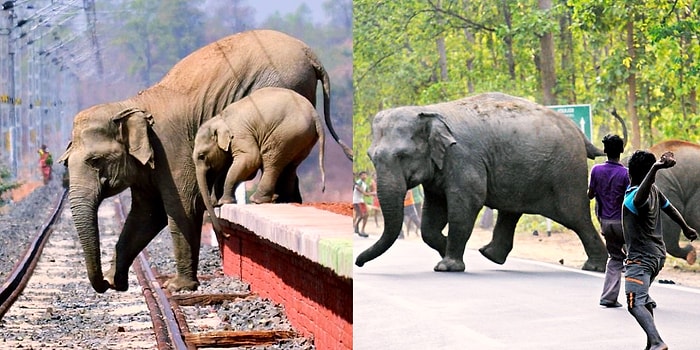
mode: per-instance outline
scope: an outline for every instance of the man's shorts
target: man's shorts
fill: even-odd
[[[366,215],[367,211],[367,208],[366,203],[353,203],[353,206],[357,215],[362,216]]]
[[[628,308],[632,308],[638,305],[642,305],[653,304],[654,302],[649,295],[649,289],[650,285],[664,266],[665,258],[643,258],[641,259],[629,259],[625,260],[625,292],[627,300],[627,304]]]

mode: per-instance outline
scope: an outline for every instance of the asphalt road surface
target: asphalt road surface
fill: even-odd
[[[511,258],[503,265],[493,264],[474,249],[465,253],[466,273],[436,273],[431,270],[440,259],[437,253],[419,240],[398,240],[385,254],[361,267],[354,266],[353,286],[354,290],[353,345],[354,350],[385,349],[508,349],[598,350],[645,349],[646,335],[625,308],[606,309],[598,305],[604,275],[534,261]],[[659,306],[655,311],[656,323],[663,339],[672,350],[700,349],[700,289],[653,283],[650,293]],[[354,242],[355,256],[376,241],[377,235],[362,239],[356,235]],[[624,304],[624,284],[619,300]]]

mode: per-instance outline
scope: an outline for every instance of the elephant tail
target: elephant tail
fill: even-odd
[[[310,60],[316,72],[317,79],[322,82],[324,106],[324,119],[329,131],[334,139],[340,146],[348,159],[352,161],[353,159],[353,150],[342,141],[339,138],[333,127],[330,115],[330,81],[327,72],[314,53],[309,50],[307,52],[307,56]]]
[[[610,112],[616,120],[620,123],[622,128],[623,134],[622,139],[623,137],[623,149],[626,147],[628,138],[628,132],[625,121],[624,120],[617,112],[616,108],[612,107],[614,108]]]
[[[318,135],[319,140],[319,168],[321,173],[322,185],[322,192],[325,192],[325,169],[324,165],[325,153],[325,135],[322,123],[320,117],[317,113],[313,113],[315,114],[315,119],[316,131]]]

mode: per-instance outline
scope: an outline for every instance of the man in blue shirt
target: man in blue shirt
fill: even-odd
[[[630,181],[627,169],[620,162],[620,155],[624,150],[624,141],[617,135],[606,135],[602,141],[607,158],[605,163],[596,165],[592,168],[588,194],[589,199],[596,198],[596,215],[600,223],[609,257],[607,264],[603,289],[599,304],[606,307],[622,307],[618,300],[621,284],[621,276],[623,269],[625,254],[623,250],[624,241],[621,215],[623,198]]]
[[[659,350],[668,348],[661,338],[655,324],[653,316],[654,302],[649,295],[649,287],[664,265],[666,253],[659,217],[661,210],[665,213],[682,228],[684,235],[691,241],[698,238],[697,232],[688,225],[677,210],[658,189],[654,184],[657,170],[673,167],[676,162],[672,152],[667,152],[662,155],[658,162],[652,153],[640,150],[635,152],[631,157],[628,164],[631,184],[625,194],[622,217],[624,236],[627,248],[627,258],[625,262],[625,289],[627,298],[628,310],[645,332],[647,336],[647,349]]]

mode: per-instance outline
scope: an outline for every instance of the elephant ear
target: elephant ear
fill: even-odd
[[[119,128],[119,136],[122,142],[128,143],[128,152],[144,165],[148,164],[152,169],[154,166],[153,151],[148,136],[148,130],[153,124],[153,118],[151,114],[137,108],[127,108],[113,117],[112,120]]]
[[[445,154],[451,145],[456,144],[456,140],[453,135],[449,127],[446,123],[443,116],[437,113],[428,113],[424,112],[419,114],[420,119],[427,119],[429,127],[429,132],[428,141],[430,152],[430,157],[440,170],[443,168]]]
[[[68,145],[66,148],[66,150],[57,161],[58,163],[62,163],[63,165],[67,165],[67,161],[69,157],[72,152],[72,141],[69,141]]]
[[[220,148],[224,151],[229,152],[232,136],[232,134],[229,128],[223,123],[219,127],[214,129],[213,137],[215,137],[219,148]]]

